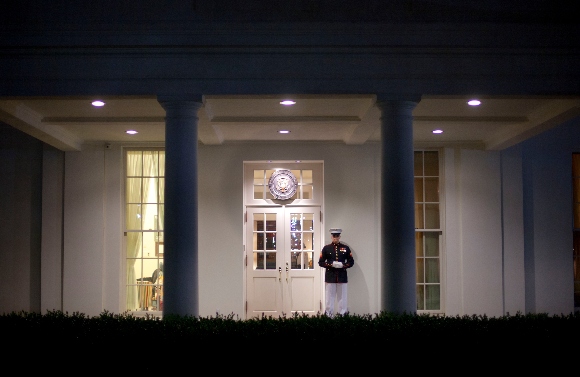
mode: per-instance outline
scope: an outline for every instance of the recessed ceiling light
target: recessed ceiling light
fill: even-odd
[[[132,135],[139,133],[137,132],[139,131],[131,130],[127,130],[126,133]]]
[[[105,105],[105,102],[98,100],[96,100],[92,102],[92,105],[96,107],[101,107]]]
[[[472,100],[467,101],[468,105],[473,106],[479,106],[481,103],[482,102],[476,99],[472,99]]]
[[[290,106],[296,104],[296,102],[292,100],[284,100],[280,102],[281,105]]]
[[[437,130],[433,130],[432,133],[435,134],[442,134],[443,132],[443,130],[439,129],[435,129]]]
[[[279,130],[278,132],[281,134],[287,134],[291,132],[288,130]]]

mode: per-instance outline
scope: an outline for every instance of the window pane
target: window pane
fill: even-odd
[[[141,206],[142,210],[142,225],[144,230],[157,230],[156,226],[156,222],[158,214],[158,204],[144,204]]]
[[[424,275],[424,258],[417,258],[416,261],[416,279],[417,283],[423,283],[425,282]]]
[[[126,230],[142,230],[141,223],[141,204],[126,204]]]
[[[142,176],[142,151],[127,151],[127,164],[126,168],[128,177],[135,176]]]
[[[312,170],[303,170],[302,173],[302,181],[301,183],[305,185],[312,185],[313,183],[313,177]]]
[[[143,178],[143,203],[157,203],[159,197],[158,192],[158,178]]]
[[[423,310],[425,309],[424,300],[425,299],[424,295],[424,291],[425,287],[422,285],[417,285],[416,294],[417,306],[417,310]]]
[[[262,185],[262,187],[265,183],[265,181],[264,170],[254,170],[254,185],[257,186]]]
[[[143,151],[143,176],[147,176],[151,177],[159,175],[159,156],[157,151]]]
[[[426,296],[425,301],[425,310],[440,310],[440,285],[427,285],[425,293]]]
[[[417,151],[418,152],[414,152],[414,176],[423,176],[423,152]]]
[[[156,232],[143,232],[143,258],[155,258],[156,243],[155,239],[157,234]],[[150,261],[146,261],[150,270],[149,275],[152,273],[151,265]],[[156,258],[155,261],[156,264]]]
[[[438,176],[439,174],[439,169],[438,152],[436,151],[425,151],[424,154],[424,175],[427,176]]]
[[[126,181],[125,191],[126,191],[125,199],[127,203],[141,203],[142,199],[141,192],[141,182],[142,182],[141,178],[127,178]]]
[[[415,202],[424,202],[423,195],[424,191],[423,190],[423,179],[424,178],[420,177],[414,179],[414,190]]]
[[[425,204],[425,229],[439,229],[440,225],[439,224],[439,204]]]
[[[165,151],[158,151],[159,165],[158,170],[159,168],[159,176],[164,177],[165,175]]]
[[[439,259],[437,258],[426,258],[425,261],[425,282],[428,283],[438,283],[440,282],[439,271]]]
[[[425,232],[424,234],[425,250],[425,255],[429,257],[435,257],[439,256],[439,233],[431,232]]]
[[[417,204],[416,202],[415,207],[415,228],[418,229],[424,229],[424,220],[423,211],[424,205],[422,204]]]
[[[311,185],[302,185],[302,199],[312,199],[313,197],[313,186]]]
[[[438,186],[439,178],[437,177],[427,177],[424,179],[425,187],[425,201],[428,202],[439,202],[439,191]]]
[[[421,257],[424,256],[423,243],[423,233],[421,232],[416,232],[415,235],[415,245],[416,255],[417,257]]]

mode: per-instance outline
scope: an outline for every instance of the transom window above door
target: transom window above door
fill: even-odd
[[[246,162],[244,169],[244,178],[246,205],[265,205],[269,204],[276,205],[290,204],[311,205],[321,205],[323,189],[322,187],[323,169],[323,162]],[[287,183],[292,191],[286,196],[284,190]],[[279,178],[276,182],[277,186],[274,186],[273,178]]]

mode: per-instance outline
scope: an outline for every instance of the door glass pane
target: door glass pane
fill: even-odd
[[[313,233],[311,232],[305,232],[303,235],[303,249],[306,250],[313,250],[314,245],[313,238]]]
[[[313,220],[314,214],[312,213],[304,213],[303,216],[303,230],[306,231],[313,231],[314,222]]]
[[[291,252],[290,258],[291,262],[291,269],[300,269],[301,261],[301,253],[299,252]]]
[[[299,232],[291,232],[290,237],[290,242],[291,242],[290,246],[291,250],[301,250],[302,248],[302,234]]]
[[[312,269],[314,268],[314,264],[313,257],[314,253],[312,252],[303,252],[303,257],[304,269]]]
[[[291,214],[290,215],[290,231],[293,232],[300,231],[302,228],[301,219],[301,215],[297,213],[293,213]]]
[[[276,268],[276,259],[277,253],[273,252],[266,252],[266,269],[270,270],[275,270]]]
[[[276,233],[266,233],[266,250],[276,250]]]
[[[253,266],[254,270],[259,270],[264,269],[264,253],[262,252],[254,252],[253,255]]]

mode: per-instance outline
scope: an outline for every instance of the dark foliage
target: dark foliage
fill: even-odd
[[[0,315],[0,327],[5,335],[4,345],[10,345],[8,355],[18,356],[23,351],[45,357],[56,351],[58,355],[72,355],[72,360],[92,362],[96,355],[105,355],[106,364],[115,359],[119,364],[115,370],[131,372],[135,370],[135,361],[131,355],[151,354],[139,367],[143,370],[175,370],[191,357],[195,358],[233,356],[275,357],[276,353],[287,351],[306,352],[331,352],[335,349],[354,349],[366,356],[399,360],[398,357],[413,358],[454,357],[511,361],[517,353],[524,355],[527,360],[542,356],[544,361],[560,357],[564,359],[580,340],[580,313],[565,315],[523,314],[489,317],[484,315],[462,316],[440,316],[409,314],[397,315],[385,312],[373,315],[315,316],[297,315],[278,318],[266,317],[242,320],[233,315],[209,317],[177,316],[168,315],[161,319],[153,317],[135,317],[129,314],[116,315],[106,312],[93,318],[81,313],[69,314],[53,310],[43,315],[23,312]],[[185,354],[185,361],[175,356]],[[90,368],[106,367],[100,363]],[[490,367],[487,362],[479,367]],[[226,361],[224,367],[233,366]],[[166,360],[180,361],[177,364]]]

